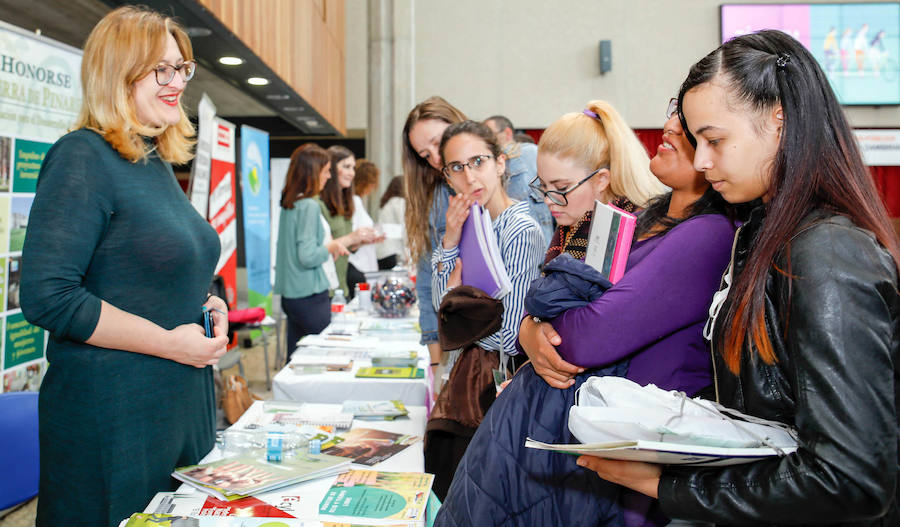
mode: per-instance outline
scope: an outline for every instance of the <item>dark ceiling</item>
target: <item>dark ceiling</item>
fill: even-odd
[[[0,0],[0,19],[27,30],[38,30],[46,37],[80,48],[93,27],[113,6],[130,3],[142,4],[177,17],[192,35],[195,57],[201,65],[184,96],[185,107],[195,112],[202,93],[207,93],[217,107],[217,114],[238,124],[248,124],[267,131],[274,137],[323,136],[335,136],[339,133],[292,89],[285,83],[208,11],[195,0],[143,0],[137,1],[99,0]],[[218,57],[226,54],[241,56],[245,61],[241,66],[224,66],[218,63]],[[272,81],[266,86],[251,86],[245,82],[249,76],[264,76]]]

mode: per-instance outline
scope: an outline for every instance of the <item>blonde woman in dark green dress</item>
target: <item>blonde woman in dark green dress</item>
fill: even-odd
[[[195,211],[175,179],[170,163],[182,164],[191,159],[194,131],[181,106],[181,95],[195,68],[187,34],[171,19],[143,8],[121,7],[100,20],[86,42],[82,66],[83,106],[74,130],[51,147],[41,169],[23,251],[21,305],[25,318],[52,333],[47,350],[49,365],[40,393],[40,482],[37,526],[114,525],[143,507],[156,492],[174,489],[173,468],[198,462],[214,445],[215,411],[211,367],[227,351],[226,303],[207,292],[221,248],[214,229]],[[214,308],[215,336],[208,339],[200,325],[203,307]]]

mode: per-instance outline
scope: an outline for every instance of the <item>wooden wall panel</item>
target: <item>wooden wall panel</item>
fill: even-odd
[[[342,133],[346,133],[345,97],[345,0],[196,0],[212,13],[333,126]]]

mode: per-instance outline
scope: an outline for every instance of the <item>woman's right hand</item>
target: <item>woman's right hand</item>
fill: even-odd
[[[331,240],[326,244],[326,248],[331,255],[335,260],[341,256],[345,256],[351,254],[348,250],[343,244],[336,240]]]
[[[536,322],[529,316],[522,320],[519,333],[519,342],[533,365],[535,372],[554,388],[565,389],[573,385],[575,375],[584,371],[584,368],[573,365],[563,360],[554,347],[561,343],[561,338],[549,322]]]
[[[211,338],[206,337],[204,330],[200,325],[194,323],[180,325],[168,331],[168,341],[166,358],[176,362],[200,368],[216,364],[226,352],[229,339],[227,335],[222,335]]]
[[[443,238],[442,243],[444,249],[451,249],[459,244],[463,225],[468,217],[471,205],[474,201],[469,197],[465,195],[449,196],[449,203],[446,215],[446,230]]]
[[[379,243],[386,238],[383,234],[379,235],[374,228],[368,227],[362,227],[353,232],[360,245],[368,244]]]

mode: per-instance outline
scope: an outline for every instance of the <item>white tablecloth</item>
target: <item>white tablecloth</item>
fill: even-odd
[[[328,372],[317,374],[297,374],[288,365],[273,377],[273,399],[316,403],[341,403],[346,400],[399,400],[408,406],[429,405],[430,359],[427,348],[418,343],[418,334],[406,331],[388,332],[363,332],[351,335],[333,335],[337,331],[352,325],[358,327],[360,322],[369,319],[387,323],[392,319],[376,319],[369,317],[357,316],[349,321],[332,324],[319,335],[308,336],[301,340],[301,344],[318,346],[329,345],[344,349],[335,353],[355,354],[353,370],[346,372]],[[422,368],[426,375],[421,379],[356,378],[355,373],[361,367],[371,366],[371,361],[367,358],[368,352],[387,350],[417,351],[419,355],[418,368]]]

